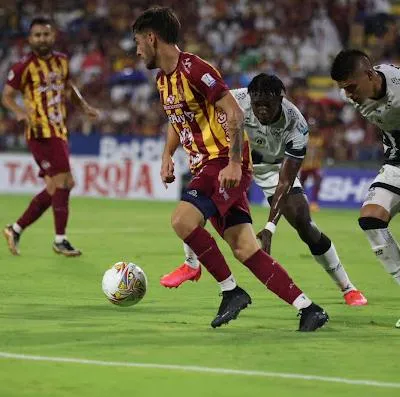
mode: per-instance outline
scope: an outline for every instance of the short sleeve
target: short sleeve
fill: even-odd
[[[211,103],[213,104],[223,97],[223,96],[229,89],[227,85],[222,78],[219,72],[212,66],[198,57],[194,56],[190,59],[192,64],[190,68],[190,72],[186,76],[189,81],[199,93]],[[185,57],[182,62],[185,64]]]
[[[7,79],[6,84],[10,85],[13,88],[17,90],[21,90],[21,85],[22,75],[25,68],[25,65],[21,63],[16,63],[18,64],[13,65],[9,71],[7,77]]]
[[[300,120],[297,120],[291,128],[290,132],[287,136],[285,144],[285,155],[299,159],[303,159],[305,156],[307,147],[308,139],[308,126],[306,121],[304,119]]]
[[[240,89],[235,89],[231,90],[232,95],[233,95],[241,107],[241,108],[246,110],[250,108],[251,107],[250,102],[250,97],[249,97],[247,88],[238,88]]]

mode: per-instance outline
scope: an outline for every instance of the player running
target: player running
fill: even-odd
[[[400,284],[400,250],[388,227],[392,217],[398,213],[400,208],[400,69],[392,65],[385,64],[373,66],[368,56],[359,50],[350,50],[340,51],[332,64],[331,73],[332,79],[336,81],[346,96],[348,101],[361,115],[381,129],[384,149],[384,164],[370,187],[360,212],[359,225],[365,233],[373,251],[388,273]],[[400,327],[400,319],[395,326]]]
[[[304,118],[295,105],[283,97],[285,88],[281,80],[274,75],[260,74],[251,81],[249,87],[231,91],[245,112],[244,126],[246,131],[249,135],[254,166],[254,180],[262,189],[271,206],[265,228],[256,235],[261,240],[263,249],[270,254],[272,236],[282,214],[297,232],[299,236],[308,246],[315,259],[333,279],[343,293],[345,301],[348,305],[357,306],[368,304],[366,298],[353,285],[341,263],[334,245],[328,237],[320,231],[311,218],[308,203],[297,175],[306,152],[308,133],[308,127]],[[187,258],[184,264],[171,273],[161,278],[161,284],[167,287],[178,287],[182,282],[200,278],[201,272],[200,262],[195,253],[188,246],[184,246]]]
[[[248,202],[246,193],[251,183],[251,165],[248,141],[243,128],[243,112],[217,70],[195,55],[183,52],[177,47],[180,23],[171,9],[166,7],[156,7],[147,10],[134,22],[133,31],[137,47],[137,53],[144,61],[149,69],[161,68],[156,78],[162,106],[169,120],[168,134],[162,161],[161,176],[165,185],[175,179],[172,157],[180,142],[189,154],[193,177],[172,216],[172,226],[176,233],[196,254],[221,287],[223,298],[217,314],[211,323],[212,327],[217,327],[237,317],[239,313],[252,302],[248,293],[238,286],[216,242],[203,226],[208,218],[215,228],[230,246],[236,258],[241,262],[270,290],[301,312],[299,331],[313,331],[328,322],[328,316],[322,308],[315,304],[297,287],[284,269],[272,258],[260,249],[252,228]]]
[[[67,97],[81,108],[85,114],[92,118],[97,118],[98,114],[97,110],[88,105],[69,78],[68,59],[66,55],[53,51],[55,40],[55,30],[51,21],[45,18],[36,18],[31,22],[28,39],[32,52],[26,56],[12,67],[9,73],[2,96],[2,102],[5,107],[14,113],[18,122],[23,122],[25,126],[25,133],[29,149],[40,169],[39,176],[44,177],[46,188],[34,197],[29,206],[20,218],[13,225],[9,225],[2,231],[12,254],[19,255],[19,243],[22,232],[35,221],[52,205],[56,232],[53,248],[55,252],[67,256],[76,256],[81,255],[81,251],[72,246],[66,236],[66,229],[69,212],[69,200],[70,192],[74,185],[74,180],[70,169],[66,122],[66,105]],[[23,94],[24,106],[20,106],[16,98],[19,92]]]

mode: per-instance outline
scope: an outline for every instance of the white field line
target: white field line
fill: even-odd
[[[68,235],[87,234],[93,234],[116,233],[133,233],[144,232],[144,228],[136,228],[132,227],[126,228],[111,228],[106,227],[102,228],[86,228],[82,229],[78,228],[79,229],[72,228],[68,230]],[[36,234],[50,234],[54,233],[52,227],[48,228],[36,228],[32,229],[31,233]]]
[[[228,375],[234,375],[256,377],[278,378],[333,383],[383,388],[400,388],[400,383],[384,382],[373,380],[363,380],[334,377],[288,373],[284,373],[264,371],[242,370],[196,366],[176,365],[148,363],[123,362],[105,361],[59,357],[52,357],[18,354],[4,352],[0,352],[0,358],[21,360],[28,361],[36,361],[81,364],[100,366],[121,367],[127,367],[151,369],[191,372],[198,373],[206,373]]]

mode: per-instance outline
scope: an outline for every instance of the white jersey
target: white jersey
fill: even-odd
[[[265,126],[261,124],[253,113],[247,88],[243,88],[230,91],[239,103],[245,113],[244,127],[249,137],[252,153],[253,163],[258,164],[262,163],[267,164],[280,164],[285,155],[299,159],[303,159],[305,155],[308,138],[308,126],[306,121],[296,106],[288,100],[283,97],[282,106],[282,114],[280,119],[273,124]]]
[[[385,163],[396,165],[400,165],[400,69],[392,65],[382,64],[373,68],[384,75],[386,82],[386,95],[382,98],[378,100],[368,99],[361,104],[359,104],[349,99],[346,100],[369,121],[379,127],[382,131]]]

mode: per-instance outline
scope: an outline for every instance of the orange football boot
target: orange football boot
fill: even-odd
[[[356,290],[351,290],[344,295],[344,298],[347,305],[352,306],[360,306],[367,305],[368,302],[366,298],[360,291]]]
[[[160,284],[168,288],[176,288],[186,281],[198,281],[201,276],[201,266],[195,269],[184,263],[176,269],[170,273],[163,276],[160,281]]]

